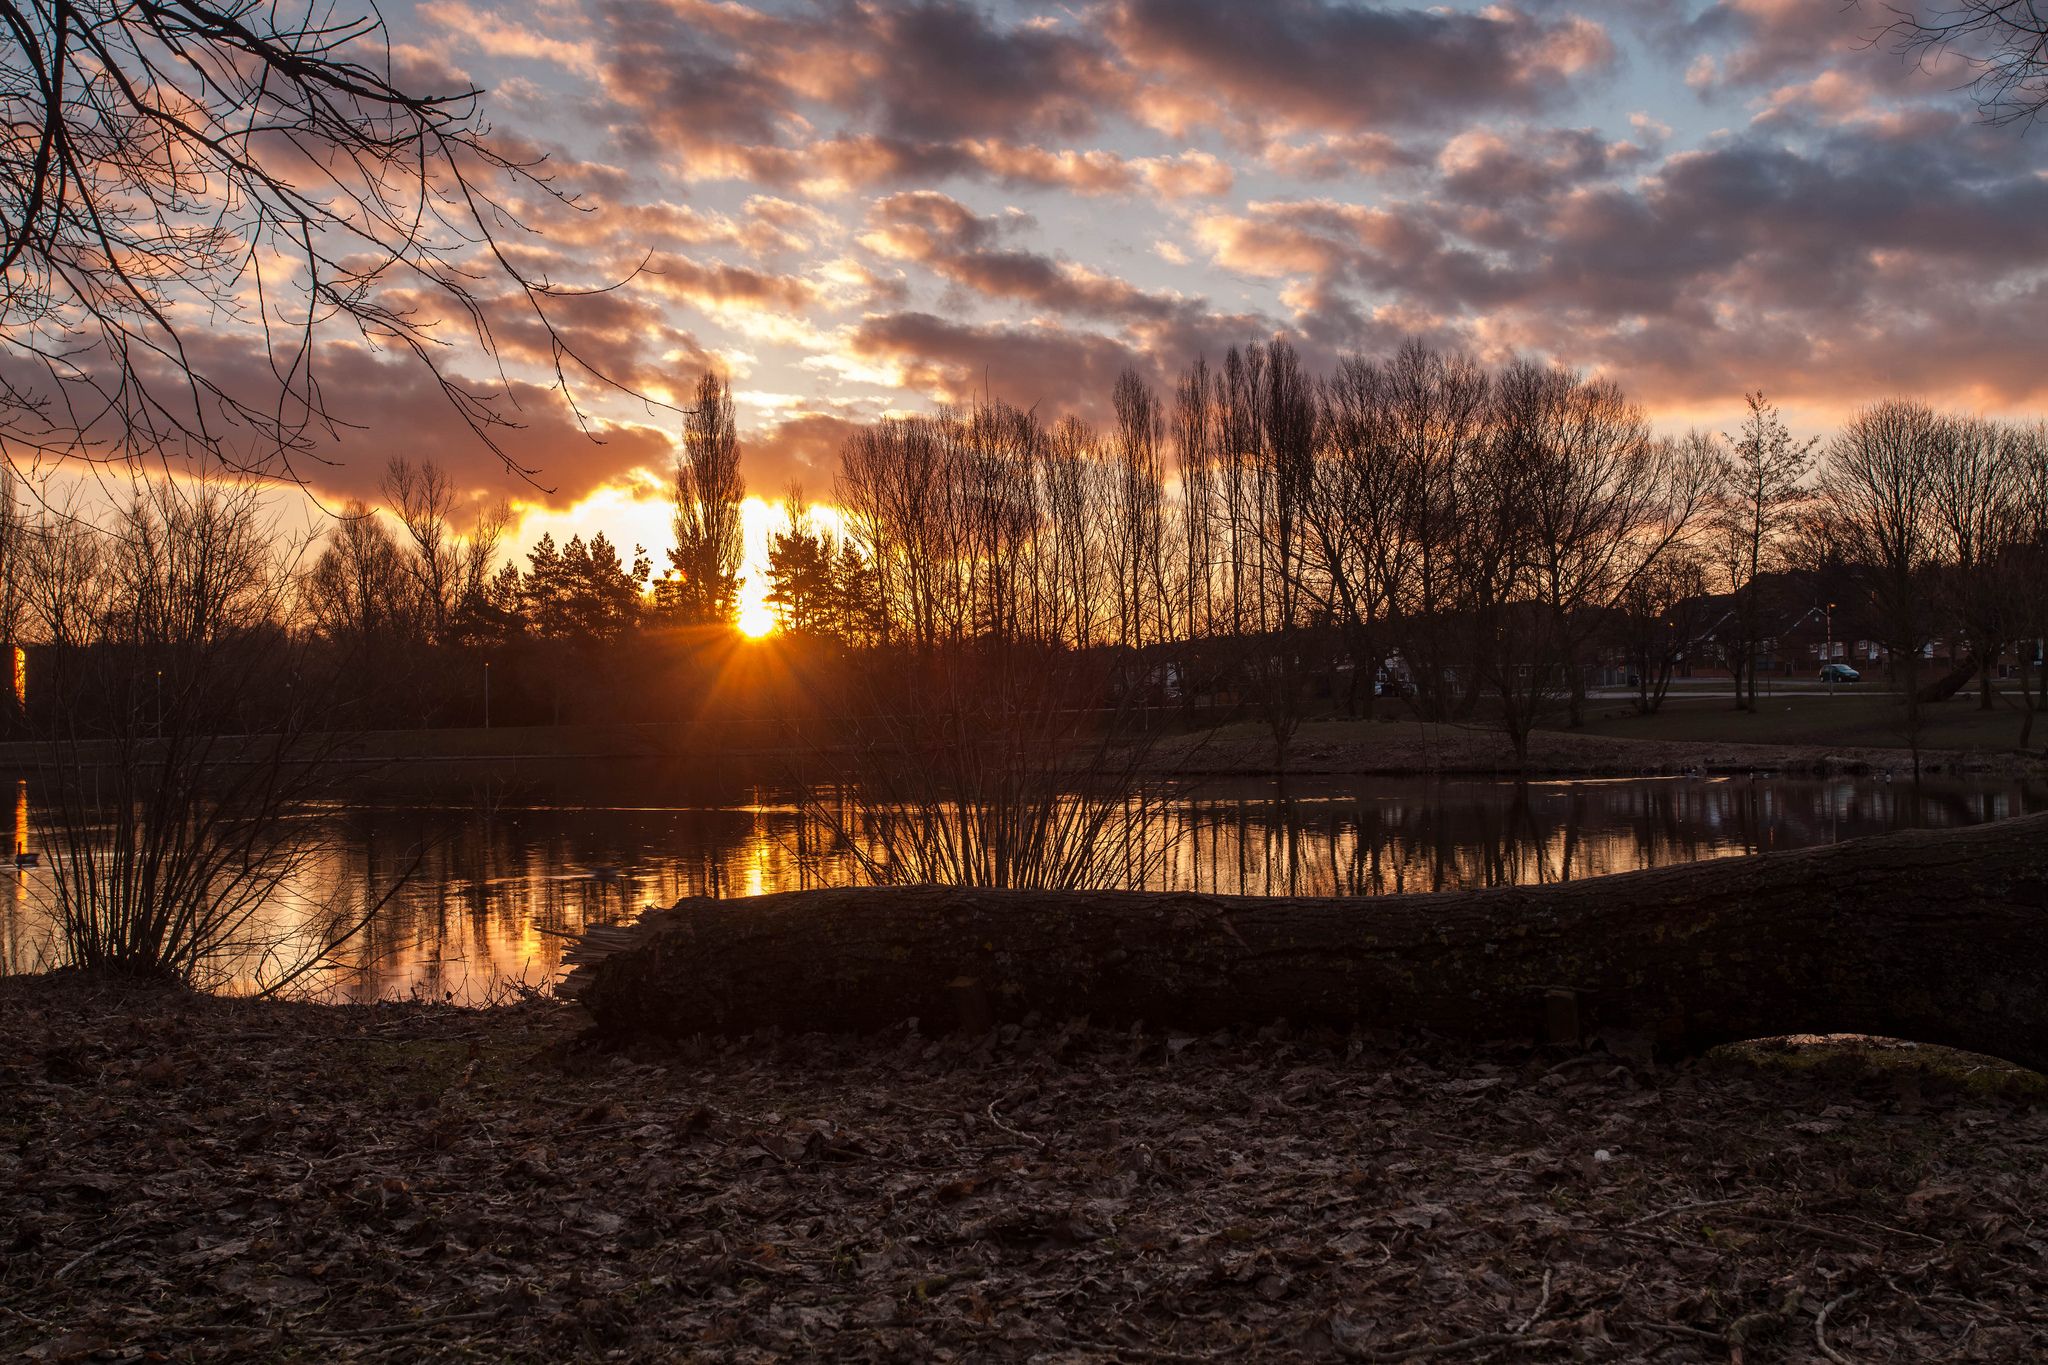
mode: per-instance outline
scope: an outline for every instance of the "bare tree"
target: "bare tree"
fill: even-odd
[[[252,481],[139,481],[130,504],[107,531],[46,512],[38,535],[49,576],[38,599],[49,663],[30,716],[44,758],[36,820],[51,872],[37,887],[57,929],[64,963],[94,971],[214,986],[233,980],[256,991],[279,989],[321,967],[383,901],[356,915],[303,900],[303,878],[333,847],[305,818],[316,803],[333,797],[340,738],[326,730],[324,708],[308,702],[307,638],[286,620],[297,547],[264,512],[263,489]]]
[[[423,94],[401,87],[378,13],[268,2],[219,7],[196,0],[135,5],[109,0],[27,0],[6,9],[7,79],[0,87],[0,425],[12,459],[28,451],[118,462],[149,454],[205,457],[228,467],[294,475],[293,461],[348,420],[324,403],[322,342],[338,335],[408,352],[434,372],[447,399],[487,444],[515,420],[495,395],[444,374],[435,311],[397,304],[379,286],[398,276],[465,320],[478,347],[493,350],[491,318],[510,298],[550,336],[559,391],[574,406],[566,371],[582,363],[548,316],[557,288],[526,273],[500,245],[508,192],[561,196],[479,122],[475,88]],[[226,323],[241,324],[268,359],[269,378],[248,389],[193,339]]]
[[[1653,571],[1665,554],[1688,534],[1708,502],[1714,468],[1701,441],[1653,441],[1643,415],[1610,380],[1586,380],[1570,370],[1519,365],[1506,370],[1497,389],[1508,400],[1497,419],[1505,436],[1521,444],[1520,459],[1529,463],[1521,484],[1528,543],[1528,592],[1550,617],[1572,727],[1582,724],[1587,646],[1639,576]]]
[[[1993,705],[1993,670],[2009,636],[2005,578],[2009,565],[2003,553],[2015,521],[2019,468],[2009,429],[1977,417],[1944,419],[1929,462],[1929,509],[1939,540],[1936,552],[1943,602],[1968,645],[1968,656],[1956,655],[1949,675],[1933,686],[1924,700],[1944,700],[1962,688],[1973,675],[1980,679],[1980,705],[1987,710]]]
[[[24,626],[29,615],[28,598],[32,588],[30,574],[33,564],[30,548],[31,527],[25,517],[12,468],[0,467],[0,654],[0,688],[4,688],[4,699],[0,699],[0,733],[12,733],[21,719],[17,669]]]
[[[683,451],[677,463],[672,491],[674,548],[670,552],[671,565],[682,576],[677,595],[680,620],[689,625],[729,625],[737,619],[743,544],[741,511],[746,489],[739,471],[739,447],[729,382],[708,371],[699,380],[696,403],[685,417]]]
[[[1941,434],[1941,421],[1929,407],[1911,400],[1888,399],[1860,410],[1829,444],[1819,489],[1824,501],[1819,515],[1809,520],[1810,533],[1826,539],[1829,556],[1858,578],[1870,601],[1882,644],[1898,669],[1904,692],[1904,724],[1917,780],[1922,715],[1918,679],[1921,651],[1932,637],[1931,571],[1938,546],[1930,508],[1930,476]]]
[[[1312,591],[1319,589],[1319,610],[1340,627],[1352,672],[1346,709],[1355,711],[1362,688],[1368,704],[1392,646],[1388,623],[1400,588],[1403,544],[1400,523],[1403,467],[1395,447],[1389,376],[1377,363],[1349,357],[1321,390],[1323,436],[1306,517],[1317,559]]]
[[[455,494],[449,475],[429,460],[415,466],[403,456],[392,458],[379,487],[412,544],[403,564],[432,640],[445,641],[462,585],[462,546],[449,524]]]
[[[110,589],[103,632],[111,641],[140,648],[161,667],[209,669],[216,654],[239,646],[286,619],[297,545],[281,535],[274,517],[265,512],[262,487],[251,480],[230,477],[180,478],[136,478],[130,500],[111,530]]]
[[[2015,639],[2019,665],[2019,691],[2023,712],[2019,748],[2030,746],[2036,713],[2048,705],[2048,658],[2043,657],[2044,645],[2048,645],[2048,429],[2038,422],[2011,430],[2008,447],[2015,485],[2010,524],[2005,534],[2000,579],[2004,587],[2011,638]]]
[[[1165,479],[1162,449],[1164,418],[1159,401],[1138,374],[1128,368],[1119,374],[1112,397],[1116,421],[1113,444],[1116,478],[1114,563],[1119,643],[1139,657],[1148,644],[1157,643],[1166,628]]]
[[[1291,347],[1283,341],[1231,350],[1212,389],[1225,555],[1223,571],[1231,636],[1237,647],[1236,672],[1273,738],[1276,765],[1284,771],[1293,737],[1302,719],[1314,640],[1310,631],[1314,601],[1308,590],[1312,542],[1305,521],[1313,485],[1319,415],[1315,388]]]
[[[1921,65],[1953,55],[1974,74],[1967,84],[1973,91],[1986,122],[1996,125],[2015,123],[2031,125],[2048,105],[2048,14],[2038,0],[1953,0],[1945,6],[1926,9],[1885,6],[1892,17],[1882,31],[1897,52]]]
[[[1138,884],[1149,855],[1131,820],[1147,801],[1136,785],[1147,745],[1126,731],[1137,697],[1111,687],[1104,656],[1136,619],[1118,608],[1134,580],[1145,604],[1153,593],[1118,566],[1142,561],[1134,554],[1128,460],[1106,459],[1086,425],[1066,420],[1048,434],[1031,413],[996,403],[876,423],[846,441],[836,491],[849,539],[873,570],[881,614],[881,646],[868,654],[859,682],[862,704],[840,749],[820,755],[848,800],[813,800],[813,811],[843,838],[869,880],[1012,886]]]
[[[1391,591],[1395,630],[1413,687],[1418,715],[1439,722],[1476,703],[1477,689],[1466,683],[1460,696],[1458,678],[1468,668],[1469,628],[1459,613],[1466,591],[1467,566],[1461,561],[1460,542],[1468,517],[1465,501],[1473,467],[1488,448],[1491,376],[1467,355],[1438,353],[1413,340],[1396,353],[1386,370],[1389,445],[1400,470],[1402,551]]]
[[[317,627],[361,665],[359,676],[382,688],[391,682],[379,669],[392,664],[385,651],[410,632],[415,619],[413,591],[403,551],[376,511],[360,500],[349,501],[327,536],[329,542],[306,576],[305,597]]]
[[[1713,527],[1716,556],[1732,601],[1727,624],[1719,633],[1734,679],[1737,709],[1756,710],[1756,664],[1765,639],[1770,636],[1773,605],[1767,576],[1781,568],[1785,540],[1797,523],[1799,509],[1812,495],[1804,484],[1819,437],[1796,441],[1760,391],[1744,396],[1748,409],[1739,437],[1727,437],[1729,447],[1721,460]]]
[[[1622,655],[1634,675],[1635,707],[1639,714],[1657,714],[1679,669],[1696,649],[1702,623],[1702,604],[1708,591],[1708,577],[1704,558],[1687,548],[1682,548],[1661,557],[1625,586],[1613,615]]]
[[[478,503],[470,530],[458,545],[456,561],[457,584],[454,596],[459,613],[468,613],[490,596],[490,586],[498,566],[499,550],[514,518],[510,501],[502,498],[491,504]]]
[[[46,503],[26,530],[23,563],[26,616],[38,642],[55,645],[62,652],[84,647],[96,634],[109,585],[107,571],[109,540],[96,524],[77,489],[70,498],[63,503]]]

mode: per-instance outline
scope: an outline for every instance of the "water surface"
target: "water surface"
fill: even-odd
[[[1148,792],[1127,884],[1222,893],[1359,896],[1560,881],[1691,861],[1824,844],[1903,828],[1960,826],[2048,809],[2048,784],[2009,779],[1885,783],[1883,778],[1762,776],[1561,780],[1528,784],[1413,778],[1226,779]],[[308,828],[323,849],[297,889],[304,906],[367,907],[417,855],[419,868],[349,950],[353,970],[330,988],[349,999],[423,994],[480,1000],[516,981],[540,986],[558,975],[562,936],[689,895],[732,897],[855,881],[858,866],[831,825],[808,817],[791,791],[722,777],[631,784],[633,804],[597,804],[602,775],[579,770],[530,785],[523,801],[481,800],[466,790],[390,795],[321,812]],[[46,869],[0,873],[0,965],[30,970],[49,961]],[[25,784],[16,791],[16,838],[34,848],[33,796]]]

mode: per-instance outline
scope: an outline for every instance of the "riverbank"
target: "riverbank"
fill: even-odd
[[[410,1003],[346,1008],[228,1001],[58,977],[0,979],[1,1352],[37,1360],[768,1360],[784,1358],[1015,1361],[1396,1360],[1433,1343],[1447,1359],[1646,1359],[1664,1362],[1807,1360],[1817,1341],[1854,1359],[2038,1360],[2048,1253],[2030,1229],[2048,1215],[2048,1080],[1998,1063],[1930,1048],[1792,1041],[1669,1064],[1626,1052],[1445,1048],[1425,1040],[1252,1030],[1190,1038],[1037,1021],[980,1038],[928,1037],[901,1027],[872,1038],[753,1038],[601,1055],[577,1051],[582,1011],[545,1000],[484,1012]]]
[[[1499,777],[1525,770],[1530,777],[1663,775],[1742,772],[1891,774],[1906,779],[1914,770],[1910,749],[1811,742],[1757,742],[1704,738],[1638,738],[1586,729],[1575,731],[1541,730],[1531,733],[1527,768],[1521,770],[1511,744],[1498,731],[1411,721],[1332,719],[1302,724],[1290,748],[1285,770],[1291,774],[1411,776],[1418,775]],[[1150,771],[1201,775],[1277,773],[1273,742],[1263,727],[1242,723],[1206,734],[1163,739],[1147,760]],[[2048,759],[2013,752],[1922,748],[1919,771],[1931,775],[2048,776]]]
[[[705,722],[368,731],[333,739],[312,737],[323,761],[364,791],[426,789],[450,785],[510,790],[534,783],[648,791],[706,779],[775,785],[831,766],[823,733],[780,719]],[[1627,696],[1597,693],[1589,699],[1584,727],[1533,732],[1528,772],[1533,776],[1629,776],[1699,772],[1912,773],[1912,753],[1899,729],[1896,697],[1801,686],[1774,695],[1756,713],[1735,712],[1727,699],[1674,694],[1657,715],[1636,715]],[[1301,724],[1286,769],[1301,774],[1502,776],[1518,770],[1511,745],[1484,726],[1421,724],[1383,702],[1381,716],[1316,715]],[[2021,715],[2008,704],[1987,712],[1965,696],[1925,708],[1920,769],[1930,774],[2048,775],[2048,717],[2038,726],[2030,755],[2015,751]],[[1251,775],[1278,771],[1269,733],[1254,720],[1158,737],[1147,765],[1151,771]],[[90,744],[71,754],[28,742],[0,743],[0,773],[32,774],[42,764],[96,757]]]

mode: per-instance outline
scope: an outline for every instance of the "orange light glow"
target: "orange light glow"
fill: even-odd
[[[759,601],[747,603],[740,611],[737,624],[741,632],[749,638],[759,639],[776,630],[777,622],[771,611]]]

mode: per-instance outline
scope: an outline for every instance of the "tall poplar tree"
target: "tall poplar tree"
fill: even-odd
[[[739,447],[729,383],[709,371],[699,380],[696,403],[685,418],[683,455],[678,460],[672,492],[675,546],[669,552],[670,562],[680,579],[674,599],[674,615],[685,625],[732,625],[737,619],[743,544],[741,510],[746,488],[739,471]]]

